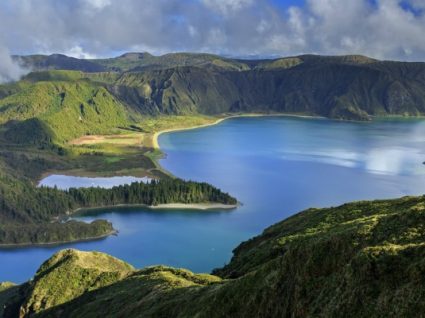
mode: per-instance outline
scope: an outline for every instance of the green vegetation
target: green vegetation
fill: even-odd
[[[328,56],[305,55],[267,60],[243,60],[231,59],[209,54],[178,53],[155,56],[148,53],[128,53],[118,57],[99,60],[80,60],[57,55],[49,56],[34,56],[22,57],[26,64],[32,66],[36,70],[80,70],[73,75],[44,73],[35,76],[46,81],[76,80],[80,76],[91,84],[103,85],[114,96],[127,107],[137,113],[154,116],[159,115],[218,114],[230,112],[270,112],[301,113],[341,119],[360,120],[368,120],[370,115],[380,116],[391,115],[416,116],[425,114],[423,73],[425,68],[425,63],[416,63],[380,61],[360,55]],[[0,97],[7,92],[11,93],[20,87],[15,85],[5,90],[0,89]],[[30,75],[27,79],[32,79],[34,75]]]
[[[95,60],[91,61],[109,69],[122,72],[131,70],[132,71],[174,68],[172,67],[191,66],[214,67],[230,70],[242,71],[250,68],[242,62],[230,59],[227,59],[216,55],[210,54],[179,53],[167,54],[160,56],[154,56],[148,53],[127,53],[115,58]]]
[[[124,106],[103,87],[82,80],[58,81],[41,81],[29,83],[21,90],[0,100],[0,124],[12,120],[27,120],[36,118],[46,124],[52,132],[52,139],[58,143],[62,143],[86,134],[105,134],[129,125],[131,114]],[[71,79],[75,73],[67,72]],[[52,73],[60,72],[62,78],[64,71],[56,71]]]
[[[298,57],[287,57],[289,58],[276,59],[278,60],[270,61],[266,61],[262,63],[259,63],[256,67],[256,69],[264,69],[269,70],[274,69],[278,69],[280,68],[285,69],[289,68],[294,67],[304,62],[303,61],[302,59]]]
[[[31,281],[28,287],[31,291],[28,296],[20,311],[22,315],[38,312],[67,302],[81,295],[85,292],[98,289],[111,284],[125,277],[135,269],[130,265],[124,262],[102,253],[94,252],[81,252],[73,250],[65,250],[56,254],[50,259],[43,264],[37,272],[35,280]],[[66,280],[62,279],[66,276]]]
[[[11,298],[16,296],[19,288],[18,286],[10,282],[2,282],[4,283],[0,283],[0,317],[3,317],[4,313],[4,309]]]
[[[60,105],[48,104],[56,99],[55,93],[43,93],[41,97],[52,98],[46,100],[47,105],[43,110],[44,101],[34,104],[37,99],[32,97],[21,99],[28,102],[28,107],[21,108],[17,95],[6,97],[3,101],[17,100],[14,106],[5,106],[5,113],[17,116],[0,126],[0,245],[29,244],[42,244],[101,238],[114,232],[112,224],[103,220],[98,220],[88,224],[75,221],[63,221],[75,209],[120,204],[139,204],[154,205],[162,203],[232,203],[236,200],[209,185],[173,179],[159,169],[154,161],[160,154],[150,146],[154,129],[173,123],[172,118],[153,120],[147,118],[135,124],[121,128],[117,125],[130,122],[123,119],[122,123],[107,111],[98,113],[102,120],[91,120],[87,123],[79,122],[79,128],[69,124],[68,115],[77,116],[71,102]],[[61,191],[57,189],[37,188],[35,184],[45,171],[65,171],[73,174],[99,176],[128,175],[149,176],[162,179],[149,185],[135,184],[106,190],[102,189],[72,189],[68,191]],[[68,139],[84,135],[86,129],[94,133],[98,132],[119,133],[114,136],[105,136],[101,143],[85,144],[71,144],[64,142]],[[95,97],[91,105],[103,109],[108,103]],[[185,123],[197,120],[179,118],[173,121]],[[75,99],[82,99],[84,94],[78,95],[76,91]],[[36,83],[46,84],[49,88],[51,83],[42,81]],[[27,89],[35,84],[22,84]],[[64,87],[72,87],[76,84],[67,83]],[[123,110],[122,118],[129,115]],[[34,108],[38,114],[28,112]],[[11,110],[15,107],[23,112]],[[85,118],[90,117],[87,109]]]
[[[235,199],[208,184],[191,182],[168,178],[158,181],[153,180],[150,184],[138,183],[115,187],[111,189],[91,188],[71,189],[67,191],[43,187],[37,189],[24,179],[13,178],[9,175],[0,176],[0,207],[1,211],[0,218],[0,244],[27,244],[61,242],[100,237],[111,234],[113,230],[112,224],[103,220],[98,220],[88,224],[76,221],[60,222],[62,218],[78,208],[84,208],[122,204],[138,204],[155,205],[163,203],[194,203],[215,202],[227,204],[236,204]]]
[[[332,208],[306,210],[268,228],[260,235],[243,243],[234,250],[234,256],[228,265],[214,271],[214,275],[194,274],[186,270],[160,266],[136,270],[117,260],[102,254],[81,252],[70,250],[59,252],[41,266],[33,280],[18,287],[19,292],[0,293],[0,297],[5,303],[5,317],[14,317],[18,311],[22,317],[118,317],[230,317],[413,317],[425,311],[424,257],[425,253],[425,196],[388,200],[355,202]]]
[[[101,236],[112,231],[112,226],[106,222],[81,225],[55,222],[65,213],[79,207],[131,202],[153,204],[177,199],[186,202],[217,200],[230,201],[199,183],[201,193],[181,193],[174,189],[151,193],[156,185],[140,190],[144,194],[129,200],[124,193],[128,190],[99,191],[93,189],[87,202],[73,193],[35,187],[37,180],[46,172],[58,171],[79,175],[127,175],[148,176],[165,179],[169,177],[154,161],[161,155],[153,141],[155,134],[164,129],[182,128],[211,123],[224,114],[257,112],[266,113],[290,113],[320,115],[334,118],[367,120],[370,115],[392,115],[415,116],[425,114],[424,63],[382,62],[362,56],[327,57],[310,55],[270,60],[253,61],[230,59],[208,54],[195,54],[183,53],[155,56],[145,53],[130,53],[113,59],[87,60],[71,58],[62,55],[18,57],[25,65],[35,70],[16,83],[0,84],[0,243],[48,242]]]
[[[102,205],[137,204],[156,205],[170,203],[208,203],[213,202],[232,205],[237,204],[237,200],[229,195],[206,183],[191,182],[178,179],[165,178],[159,181],[152,180],[150,183],[136,182],[129,185],[123,185],[114,187],[110,189],[94,188],[72,188],[65,192],[75,202],[79,205],[85,207],[94,207]]]

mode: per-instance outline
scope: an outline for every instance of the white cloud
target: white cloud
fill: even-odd
[[[13,61],[8,50],[4,48],[0,47],[0,83],[10,82],[13,81],[17,80],[28,72],[29,71],[23,68],[15,61]]]
[[[217,11],[221,13],[226,15],[247,7],[251,6],[253,4],[254,0],[202,0],[205,5],[209,8]]]
[[[83,59],[93,59],[98,58],[98,56],[84,51],[79,45],[72,47],[69,51],[63,52],[68,56]]]
[[[84,0],[88,5],[96,9],[100,10],[112,4],[111,0]]]
[[[385,59],[425,60],[425,42],[423,38],[425,31],[425,7],[423,0],[406,0],[410,5],[410,9],[400,5],[398,0],[377,0],[373,3],[369,0],[306,0],[305,5],[286,8],[276,7],[271,0],[122,0],[118,1],[104,0],[82,0],[72,1],[38,0],[24,1],[2,0],[0,4],[0,28],[7,31],[0,34],[0,43],[14,53],[69,53],[78,57],[103,56],[118,52],[140,49],[148,50],[155,54],[166,52],[185,51],[208,51],[212,53],[241,56],[258,55],[294,55],[306,53],[329,54],[362,54]]]

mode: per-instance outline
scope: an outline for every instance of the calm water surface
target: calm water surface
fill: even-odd
[[[150,178],[144,177],[140,178],[131,176],[125,176],[103,177],[82,177],[78,176],[58,175],[51,175],[41,180],[38,186],[55,187],[55,186],[59,189],[67,190],[72,187],[83,188],[90,187],[94,187],[111,188],[118,185],[126,184],[130,184],[133,182],[146,182],[150,181]]]
[[[56,251],[65,247],[103,251],[125,260],[137,267],[156,264],[165,264],[178,267],[184,267],[199,272],[207,272],[229,261],[232,249],[245,239],[260,233],[266,227],[308,207],[330,206],[353,200],[395,197],[405,195],[421,194],[425,192],[425,167],[422,163],[425,159],[425,122],[418,120],[379,120],[369,123],[356,123],[332,121],[324,119],[306,119],[286,117],[233,118],[208,128],[164,134],[160,137],[160,146],[168,156],[161,161],[162,166],[182,178],[209,182],[235,195],[244,205],[233,212],[151,211],[141,208],[133,209],[125,208],[94,211],[80,219],[87,221],[102,217],[112,221],[119,234],[100,241],[71,244],[53,247],[0,250],[0,281],[9,280],[21,282],[31,277],[40,264]]]

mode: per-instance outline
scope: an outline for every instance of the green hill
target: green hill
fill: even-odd
[[[123,105],[102,86],[81,79],[81,73],[56,71],[48,73],[36,73],[29,76],[22,89],[7,96],[0,100],[0,123],[5,123],[11,120],[25,120],[37,118],[44,122],[55,134],[52,138],[56,138],[59,143],[87,134],[96,134],[109,133],[118,127],[129,125],[131,112]]]
[[[332,208],[306,210],[266,229],[262,234],[242,244],[234,250],[234,256],[228,265],[214,271],[214,275],[194,274],[186,270],[160,266],[134,270],[127,265],[103,254],[85,253],[69,250],[60,252],[41,266],[34,279],[14,290],[14,295],[9,291],[5,309],[5,317],[11,317],[19,311],[23,317],[188,317],[421,317],[425,309],[425,268],[424,264],[425,246],[425,197],[406,197],[394,200],[355,202]]]
[[[34,70],[52,69],[79,70],[87,73],[83,75],[91,84],[102,83],[109,92],[132,109],[144,114],[154,115],[163,114],[214,114],[232,112],[269,112],[300,113],[342,119],[367,120],[370,115],[379,116],[391,115],[416,116],[425,114],[424,74],[425,70],[425,63],[381,61],[358,55],[332,56],[303,55],[299,56],[266,60],[245,60],[226,58],[210,54],[178,53],[155,56],[148,53],[128,53],[115,58],[92,60],[72,59],[72,66],[58,62],[43,68],[38,60],[52,58],[39,56],[20,57],[29,65],[34,64]],[[48,75],[44,73],[45,80],[60,80]]]

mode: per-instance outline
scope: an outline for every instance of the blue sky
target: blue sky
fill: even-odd
[[[271,3],[281,8],[287,8],[291,6],[298,6],[302,7],[304,5],[305,1],[303,0],[271,0]]]
[[[0,51],[15,54],[41,53],[45,54],[62,53],[78,57],[106,57],[129,51],[147,51],[156,54],[180,51],[205,52],[242,57],[256,56],[261,57],[297,55],[308,53],[329,55],[352,54],[362,54],[381,59],[393,59],[415,61],[425,61],[425,42],[422,37],[425,32],[425,0],[219,0],[27,0],[23,1],[1,0],[0,5],[0,28],[5,31],[0,33]]]

